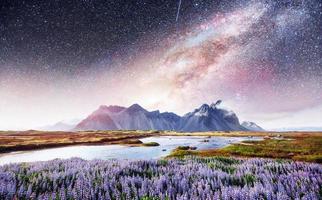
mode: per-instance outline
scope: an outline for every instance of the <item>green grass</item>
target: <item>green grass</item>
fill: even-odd
[[[173,157],[182,158],[189,155],[195,155],[197,154],[193,151],[189,150],[182,150],[177,149],[173,150],[169,156],[166,157],[170,158],[168,157]]]
[[[137,139],[133,139],[129,140],[125,140],[120,142],[120,144],[142,144],[143,142],[141,140]]]
[[[160,144],[156,142],[146,142],[148,143],[143,143],[143,146],[147,146],[150,147],[155,146],[159,146]]]
[[[175,157],[182,158],[188,155],[196,155],[196,149],[193,148],[195,147],[185,146],[179,146],[175,149],[174,149],[168,157]]]
[[[183,157],[189,155],[206,156],[210,157],[215,156],[229,156],[252,157],[260,157],[273,158],[290,159],[311,162],[322,163],[322,137],[301,137],[299,138],[293,138],[290,140],[282,140],[268,139],[260,141],[249,141],[237,144],[233,144],[227,147],[220,149],[212,149],[208,150],[192,151],[184,149],[177,149],[172,152],[169,157]]]
[[[175,149],[180,150],[189,150],[191,148],[188,146],[179,146]]]

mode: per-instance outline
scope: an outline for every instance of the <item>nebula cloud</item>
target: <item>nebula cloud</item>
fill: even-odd
[[[322,98],[321,85],[322,81],[318,74],[313,74],[307,69],[312,65],[321,68],[321,64],[318,58],[308,55],[310,50],[304,48],[303,45],[308,45],[306,40],[293,45],[293,41],[301,40],[301,35],[318,33],[309,33],[312,19],[309,8],[304,5],[282,7],[277,10],[273,3],[251,2],[247,5],[227,13],[217,13],[206,22],[194,27],[182,36],[179,41],[175,41],[173,46],[156,62],[156,69],[157,75],[152,77],[151,84],[156,80],[162,80],[170,85],[169,94],[159,102],[167,104],[175,103],[175,107],[200,104],[203,100],[212,101],[216,99],[223,99],[241,113],[248,113],[254,112],[270,114],[288,112],[295,112],[314,107],[319,106]],[[286,43],[292,40],[292,45]]]

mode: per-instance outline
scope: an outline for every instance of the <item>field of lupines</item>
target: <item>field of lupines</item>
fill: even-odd
[[[0,167],[0,199],[53,199],[57,200],[74,199],[140,199],[144,200],[179,199],[221,199],[225,200],[232,199],[277,199],[281,200],[292,199],[299,199],[316,200],[321,199],[322,187],[322,165],[289,161],[262,159],[205,158],[191,158],[182,159],[138,161],[118,161],[114,160],[104,161],[99,160],[87,161],[76,158],[65,160],[57,160],[25,164],[11,164]]]

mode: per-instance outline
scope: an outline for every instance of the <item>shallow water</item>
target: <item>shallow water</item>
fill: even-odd
[[[236,143],[247,140],[261,140],[261,137],[255,137],[251,138],[243,137],[211,137],[211,138],[195,136],[162,136],[160,137],[150,137],[141,139],[142,142],[156,142],[160,144],[160,146],[152,147],[132,147],[117,145],[87,145],[63,147],[39,150],[20,152],[13,152],[0,156],[0,165],[11,163],[23,162],[44,161],[51,160],[56,158],[65,159],[73,157],[79,157],[87,160],[98,159],[106,160],[109,159],[155,159],[167,156],[172,150],[178,146],[193,146],[198,148],[196,149],[208,149],[221,148],[232,143]],[[201,140],[209,140],[209,142],[204,142]]]

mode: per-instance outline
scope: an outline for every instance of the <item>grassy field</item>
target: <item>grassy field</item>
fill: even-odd
[[[134,143],[138,139],[155,135],[156,133],[153,131],[93,131],[71,132],[66,132],[50,131],[52,132],[29,130],[31,131],[22,131],[18,132],[12,131],[0,131],[0,153],[3,153],[15,151],[31,150],[47,148],[56,147],[75,145],[84,145],[88,144],[92,145],[109,144],[129,144]]]
[[[261,136],[267,139],[260,141],[249,141],[231,145],[221,149],[202,150],[180,149],[174,150],[169,157],[181,157],[187,155],[194,155],[211,157],[212,156],[226,156],[257,157],[282,158],[297,160],[322,163],[322,132],[289,132],[285,133],[271,132],[241,132],[237,131],[227,132],[207,132],[183,133],[168,131],[91,131],[69,132],[52,132],[29,130],[31,131],[0,131],[0,153],[5,153],[15,151],[31,150],[74,145],[81,145],[120,144],[134,146],[156,146],[159,144],[144,144],[139,139],[152,136],[200,136],[213,137],[217,136],[244,137]]]
[[[237,144],[233,144],[221,149],[199,150],[200,151],[185,150],[178,148],[171,153],[170,157],[182,157],[188,155],[193,155],[205,157],[220,156],[254,157],[278,158],[287,159],[291,159],[301,161],[313,162],[322,163],[322,133],[288,133],[282,138],[267,138],[261,141],[247,141]]]

